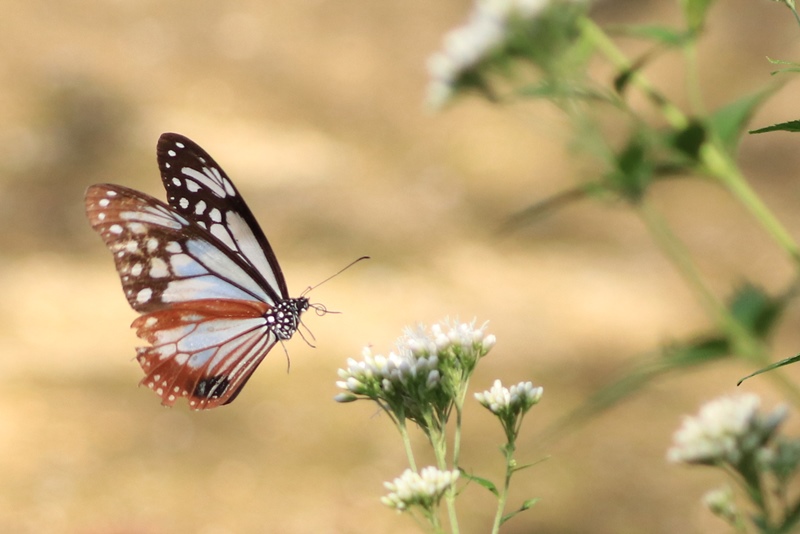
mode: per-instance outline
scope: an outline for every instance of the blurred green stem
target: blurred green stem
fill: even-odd
[[[737,166],[724,151],[714,144],[707,143],[701,148],[700,157],[708,172],[714,176],[727,187],[730,192],[743,204],[773,238],[791,257],[795,263],[800,264],[800,251],[797,244],[789,233],[757,196],[741,174]]]
[[[739,202],[743,204],[759,223],[786,253],[790,255],[794,262],[800,264],[800,249],[790,234],[763,203],[746,181],[735,164],[723,149],[712,140],[705,142],[700,152],[700,161],[705,170],[727,188]],[[583,33],[611,62],[621,72],[630,72],[631,84],[639,88],[658,108],[672,127],[677,130],[683,130],[690,122],[687,116],[651,85],[648,80],[635,70],[631,62],[598,25],[588,18],[584,17],[579,22],[579,27]]]
[[[684,245],[674,235],[659,213],[653,208],[646,198],[637,207],[638,212],[656,242],[699,298],[704,307],[731,344],[731,352],[759,366],[765,366],[769,360],[769,353],[762,341],[756,338],[747,330],[738,321],[707,287]],[[780,371],[767,374],[786,394],[796,405],[800,405],[800,390]]]

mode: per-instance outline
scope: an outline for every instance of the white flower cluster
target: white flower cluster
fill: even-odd
[[[387,393],[394,391],[398,386],[406,385],[409,381],[424,377],[428,389],[435,387],[440,378],[438,367],[438,358],[435,353],[427,357],[423,356],[416,358],[410,350],[401,350],[397,353],[391,352],[388,356],[374,355],[369,347],[365,347],[362,351],[363,360],[359,361],[351,358],[347,360],[348,367],[344,369],[339,369],[338,374],[341,380],[336,382],[337,386],[346,391],[336,397],[336,401],[343,402],[355,400],[355,395],[375,396],[380,391]]]
[[[434,466],[424,468],[418,473],[408,469],[398,478],[391,482],[385,482],[384,486],[391,492],[380,499],[384,504],[399,511],[403,511],[414,505],[419,505],[428,509],[437,504],[446,491],[454,485],[459,476],[459,470],[447,471],[441,471]]]
[[[506,38],[509,20],[514,16],[525,19],[533,19],[549,5],[550,0],[477,0],[467,23],[463,26],[450,31],[445,37],[443,49],[429,58],[428,69],[432,79],[428,91],[428,104],[435,109],[441,107],[451,96],[461,75],[478,64],[483,59]]]
[[[526,382],[522,382],[509,388],[503,387],[500,380],[495,380],[493,386],[490,390],[475,394],[475,398],[485,407],[494,413],[500,415],[511,413],[524,413],[540,400],[543,394],[543,387],[534,387],[530,381]]]
[[[697,416],[685,418],[683,424],[673,437],[674,446],[668,451],[668,459],[673,462],[701,463],[727,462],[735,465],[742,459],[743,455],[751,452],[764,443],[786,416],[787,410],[785,406],[780,406],[770,414],[765,415],[759,414],[760,398],[754,394],[718,398],[702,406]]]
[[[396,352],[390,352],[388,356],[374,355],[369,347],[365,347],[362,352],[362,360],[347,359],[347,368],[338,370],[340,380],[335,384],[345,392],[337,395],[336,400],[340,402],[356,401],[358,395],[373,398],[378,398],[423,382],[427,390],[435,388],[442,379],[439,368],[441,357],[450,357],[454,352],[473,362],[487,353],[496,343],[495,335],[485,335],[486,324],[476,328],[474,323],[445,322],[433,325],[428,333],[424,327],[406,328],[402,337],[398,340]]]
[[[451,348],[458,348],[464,351],[469,350],[478,345],[480,346],[480,351],[484,354],[488,353],[495,344],[497,340],[493,334],[485,335],[486,323],[476,328],[474,322],[470,323],[451,323],[447,320],[442,324],[435,324],[431,327],[432,337],[436,346],[439,351],[445,351]]]

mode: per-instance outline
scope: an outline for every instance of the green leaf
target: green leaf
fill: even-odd
[[[698,161],[700,150],[707,138],[705,125],[698,121],[692,121],[686,127],[679,131],[672,137],[671,142],[672,147],[684,155],[689,157],[692,161]]]
[[[684,11],[684,15],[690,32],[696,33],[703,29],[707,13],[714,0],[682,0],[681,3]]]
[[[800,355],[796,355],[798,356],[791,357],[769,365],[759,370],[744,377],[737,382],[737,386],[744,382],[746,380],[752,377],[775,369],[780,367],[794,363],[800,361]]]
[[[513,473],[515,473],[522,470],[530,468],[539,464],[545,461],[549,460],[549,457],[545,457],[538,461],[532,463],[514,467],[512,470]]]
[[[708,126],[729,154],[735,154],[742,135],[755,112],[781,85],[777,84],[766,89],[741,98],[715,111],[709,118]]]
[[[792,121],[781,123],[751,131],[748,133],[755,134],[777,131],[800,132],[800,119]]]
[[[773,298],[763,290],[747,282],[737,289],[730,301],[729,308],[731,313],[739,323],[760,339],[766,338],[771,332],[784,308],[791,293]]]
[[[799,67],[800,67],[800,63],[789,61],[788,60],[774,59],[767,56],[767,59],[771,64],[788,65]]]
[[[520,508],[502,517],[500,523],[501,525],[516,515],[531,508],[533,506],[541,499],[539,498],[532,498],[534,499],[529,499],[523,502]]]
[[[471,481],[475,482],[488,490],[496,496],[499,496],[499,492],[496,487],[492,482],[487,479],[470,474],[463,469],[464,468],[459,468],[460,474],[465,478]]]
[[[635,136],[616,158],[616,167],[607,177],[613,189],[630,201],[637,202],[641,199],[653,177],[653,170],[648,148],[643,140]]]

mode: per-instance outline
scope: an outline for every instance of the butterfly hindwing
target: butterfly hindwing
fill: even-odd
[[[177,212],[206,229],[246,262],[263,275],[266,283],[265,291],[271,294],[273,300],[289,298],[286,283],[278,262],[263,232],[240,194],[226,174],[210,155],[190,139],[175,133],[165,133],[160,137],[157,148],[157,156],[163,184],[167,192],[168,202]]]
[[[242,388],[260,362],[277,341],[276,334],[268,329],[264,316],[265,306],[254,302],[206,300],[182,304],[141,316],[133,324],[139,337],[149,342],[151,346],[137,348],[137,359],[145,373],[141,383],[153,389],[162,399],[163,404],[171,406],[179,397],[186,397],[192,409],[206,409],[231,402]]]

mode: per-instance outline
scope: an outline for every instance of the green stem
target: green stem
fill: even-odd
[[[438,469],[442,471],[448,470],[447,461],[447,447],[445,427],[435,423],[430,413],[425,415],[425,422],[428,428],[428,436],[434,451]],[[459,534],[459,529],[455,505],[455,489],[451,488],[445,495],[449,520],[452,534]]]
[[[513,455],[515,450],[515,446],[513,442],[508,442],[504,448],[503,446],[506,463],[506,469],[503,487],[498,498],[498,504],[492,528],[492,534],[498,534],[503,518],[509,490],[511,477],[513,473]]]
[[[397,425],[400,431],[407,456],[409,462],[409,466],[414,472],[418,472],[414,456],[412,447],[411,446],[410,437],[408,433],[407,427],[405,423],[405,419],[398,421]]]

